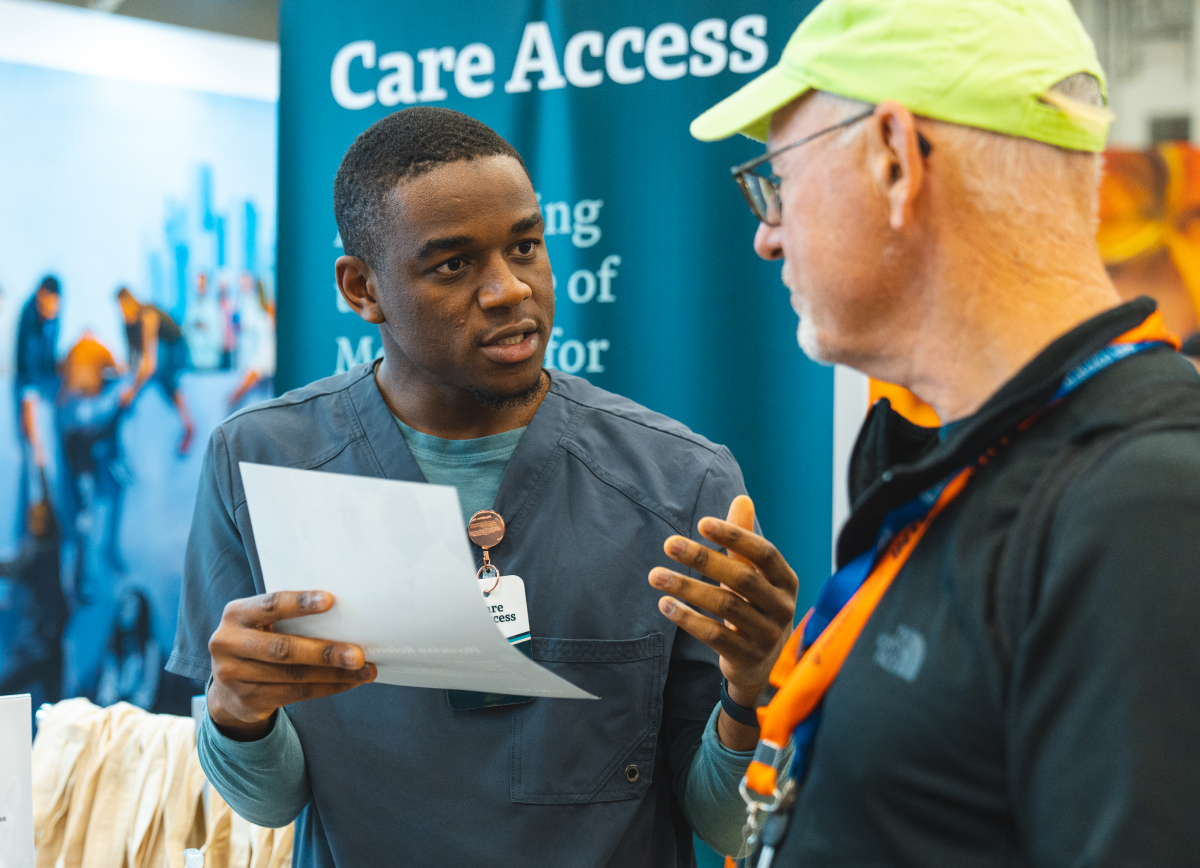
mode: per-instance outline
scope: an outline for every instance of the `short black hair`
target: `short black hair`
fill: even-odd
[[[52,275],[46,275],[39,286],[39,291],[43,290],[56,295],[60,295],[60,284],[56,276]]]
[[[380,261],[380,238],[386,230],[385,197],[403,179],[417,176],[445,163],[499,155],[513,157],[529,173],[520,155],[506,140],[485,124],[461,112],[434,106],[416,106],[397,111],[378,121],[357,137],[342,159],[334,181],[334,212],[345,254],[358,257],[374,268]]]

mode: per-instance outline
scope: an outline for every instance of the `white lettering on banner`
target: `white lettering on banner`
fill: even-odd
[[[422,89],[418,95],[419,99],[424,102],[440,101],[448,97],[448,92],[440,85],[440,73],[444,70],[448,72],[454,70],[455,52],[454,48],[446,47],[439,49],[423,49],[417,53],[417,60],[422,64]]]
[[[572,339],[563,342],[558,355],[559,368],[568,373],[576,373],[583,367],[586,354],[583,344],[577,340]]]
[[[414,62],[410,54],[398,51],[385,54],[379,60],[379,69],[383,70],[388,69],[396,71],[382,77],[378,85],[376,91],[380,104],[391,107],[399,103],[409,104],[416,103],[417,95],[414,89]]]
[[[585,342],[575,339],[570,339],[560,342],[558,338],[564,334],[563,328],[556,326],[551,329],[543,366],[548,369],[557,369],[572,374],[583,370],[587,373],[602,373],[606,370],[600,359],[600,353],[608,350],[612,347],[607,339],[596,339]]]
[[[590,247],[600,240],[602,230],[594,224],[599,215],[599,211],[603,204],[602,200],[583,199],[577,202],[573,210],[575,226],[572,236],[572,243],[577,247],[583,248]]]
[[[603,82],[603,73],[600,69],[588,70],[583,67],[582,57],[585,50],[594,58],[602,57],[604,52],[604,35],[597,31],[583,31],[571,37],[564,49],[563,68],[567,81],[572,85],[580,88],[597,86]]]
[[[530,73],[537,72],[542,76],[538,84],[539,91],[566,87],[567,81],[560,73],[558,62],[549,28],[547,22],[530,22],[526,24],[511,77],[504,87],[506,93],[516,93],[527,92],[532,88],[528,77]]]
[[[604,258],[598,271],[594,273],[586,269],[580,269],[574,272],[568,280],[567,289],[568,299],[577,304],[586,304],[595,298],[600,303],[615,302],[616,298],[612,291],[612,282],[618,273],[616,269],[621,263],[621,257],[617,255],[609,255]],[[597,299],[597,288],[599,288],[599,295]]]
[[[667,63],[665,58],[686,56],[688,52],[688,32],[678,23],[665,23],[654,28],[648,35],[645,50],[646,70],[654,77],[661,80],[673,80],[686,76],[688,69],[687,61]]]
[[[545,224],[545,235],[550,236],[561,234],[570,234],[571,230],[570,219],[570,205],[565,202],[546,203],[543,209],[543,217]]]
[[[767,46],[761,37],[766,36],[767,24],[765,16],[755,14],[744,16],[733,23],[730,32],[730,41],[737,48],[743,51],[733,51],[729,59],[729,68],[733,73],[750,73],[758,70],[766,63],[768,52]]]
[[[369,336],[360,337],[357,348],[352,348],[350,337],[340,336],[335,339],[337,350],[335,373],[344,373],[354,366],[383,356],[383,346],[372,355],[373,337]]]
[[[583,199],[577,202],[572,209],[570,203],[563,201],[541,204],[541,193],[536,195],[542,210],[545,236],[570,235],[573,245],[579,248],[591,247],[602,238],[602,230],[596,223],[604,201],[597,199]],[[574,228],[571,224],[574,217]]]
[[[723,41],[727,33],[727,25],[724,20],[713,18],[699,22],[692,30],[690,38],[691,47],[696,53],[689,58],[689,70],[692,76],[705,77],[716,75],[724,69],[728,58],[728,51]]]
[[[361,59],[363,67],[369,70],[375,66],[376,45],[371,41],[357,41],[348,44],[336,53],[331,69],[331,88],[334,98],[341,107],[354,110],[368,108],[374,104],[376,97],[374,90],[356,94],[349,86],[349,71],[351,63],[356,59]]]
[[[644,70],[642,66],[629,67],[625,65],[624,54],[627,46],[633,53],[642,53],[645,45],[645,30],[634,27],[625,27],[617,30],[610,39],[605,52],[605,67],[610,79],[620,84],[633,84],[641,81],[644,77]]]
[[[710,77],[728,69],[735,74],[749,74],[759,71],[768,61],[767,18],[760,14],[748,14],[729,23],[723,18],[702,19],[688,31],[681,23],[665,22],[648,31],[639,27],[619,27],[607,39],[601,31],[587,30],[573,34],[566,41],[560,64],[554,37],[547,21],[531,21],[525,25],[511,73],[502,90],[507,94],[526,93],[533,90],[532,76],[537,76],[537,90],[596,87],[607,77],[616,84],[633,85],[645,80],[647,71],[654,80],[673,81],[687,76]],[[359,40],[346,44],[335,54],[331,67],[331,93],[339,106],[352,110],[366,109],[378,102],[383,106],[441,101],[450,97],[440,75],[453,72],[453,86],[461,96],[476,99],[493,95],[496,60],[493,47],[480,41],[461,47],[422,48],[414,53],[421,67],[421,90],[416,92],[413,53],[392,50],[378,57],[375,41]],[[359,68],[380,73],[370,90],[355,91],[350,84],[351,70]],[[596,64],[592,69],[585,65],[585,57]]]
[[[492,75],[495,70],[495,59],[491,48],[483,43],[471,43],[459,52],[454,68],[454,80],[456,89],[464,96],[471,98],[481,98],[489,95],[494,90],[494,83],[489,79],[485,81],[476,81],[477,76]]]
[[[618,275],[615,267],[621,264],[621,257],[617,255],[609,255],[604,258],[597,274],[599,278],[600,290],[598,301],[602,303],[614,302],[616,299],[611,290],[612,280]]]
[[[590,302],[596,293],[596,278],[593,273],[585,269],[580,269],[572,274],[568,281],[568,296],[573,303],[584,304]],[[579,289],[581,284],[583,288]]]
[[[588,363],[587,372],[594,373],[602,373],[605,369],[599,360],[599,353],[610,349],[610,342],[606,339],[597,339],[587,341],[588,353]]]

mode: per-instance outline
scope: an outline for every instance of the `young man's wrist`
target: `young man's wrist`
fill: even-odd
[[[241,742],[258,741],[265,737],[272,731],[275,715],[274,711],[263,720],[250,722],[243,721],[224,715],[219,702],[212,702],[213,684],[211,677],[206,694],[206,704],[209,717],[219,733],[227,738]]]
[[[730,700],[743,708],[754,709],[758,706],[760,697],[766,684],[761,684],[749,688],[739,686],[725,679],[724,683],[725,689]]]

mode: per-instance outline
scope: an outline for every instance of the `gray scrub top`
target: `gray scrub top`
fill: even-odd
[[[646,574],[656,565],[672,566],[661,546],[673,532],[699,540],[694,526],[703,515],[724,516],[731,500],[745,489],[733,455],[670,419],[556,370],[551,387],[508,463],[494,505],[508,523],[506,537],[491,553],[504,572],[519,575],[526,583],[534,660],[601,698],[598,702],[539,698],[526,705],[454,711],[444,691],[371,684],[340,695],[287,706],[303,746],[313,797],[296,822],[295,866],[523,864],[528,867],[693,865],[692,839],[673,793],[661,728],[665,717],[703,722],[717,704],[720,678],[716,654],[662,617]],[[374,364],[365,364],[238,413],[216,429],[208,445],[188,547],[175,647],[167,667],[174,673],[205,680],[211,671],[207,644],[228,601],[264,592],[238,461],[424,482],[374,381]]]

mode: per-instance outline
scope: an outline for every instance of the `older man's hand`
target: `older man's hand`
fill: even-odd
[[[664,550],[674,560],[719,583],[719,587],[660,567],[650,572],[650,584],[672,595],[660,599],[659,610],[681,628],[720,654],[720,667],[728,682],[729,697],[742,706],[753,707],[766,684],[771,669],[792,630],[799,580],[773,544],[732,520],[747,510],[749,499],[741,495],[730,508],[730,521],[707,517],[699,521],[698,530],[704,538],[728,550],[726,555],[678,535],[666,539]],[[722,712],[719,724],[720,740],[734,750],[749,750],[757,741],[757,727],[741,726]],[[699,614],[698,608],[716,615],[721,621]]]

